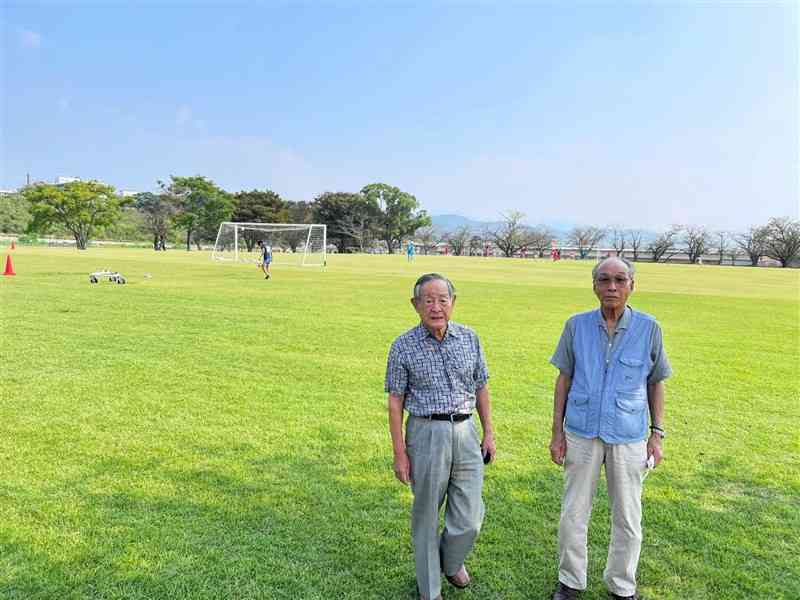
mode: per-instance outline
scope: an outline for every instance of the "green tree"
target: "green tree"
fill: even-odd
[[[152,236],[154,250],[166,251],[166,241],[169,235],[177,209],[176,203],[172,201],[170,196],[166,194],[155,194],[147,192],[135,195],[135,205],[140,214],[144,217],[146,228]]]
[[[270,190],[240,191],[233,196],[234,208],[230,219],[235,222],[248,223],[287,223],[289,218],[289,211],[287,203],[276,193]],[[259,232],[245,230],[243,236],[248,252],[252,250],[260,234]]]
[[[431,225],[431,220],[425,210],[419,208],[418,200],[414,196],[395,187],[380,183],[366,185],[360,193],[367,198],[369,202],[379,206],[379,213],[377,225],[380,237],[387,245],[388,252],[392,253],[401,246],[403,239],[413,235],[419,228]]]
[[[73,235],[78,249],[85,249],[95,230],[112,224],[119,218],[121,208],[130,204],[131,199],[117,196],[112,186],[93,181],[86,182],[78,181],[61,185],[39,184],[28,187],[23,190],[23,195],[30,204],[30,210],[33,218],[28,228],[32,232],[46,232],[55,226],[63,226]]]
[[[358,244],[362,251],[374,232],[379,215],[378,204],[371,202],[365,195],[343,192],[326,192],[316,197],[313,203],[313,216],[314,222],[327,225],[327,235],[329,240],[337,246],[338,251],[342,253],[346,251],[348,245]]]
[[[103,240],[126,241],[142,241],[147,239],[147,229],[143,215],[132,205],[128,205],[123,207],[118,218],[112,223],[102,228],[98,228],[96,237]]]
[[[313,203],[304,201],[287,201],[288,222],[296,224],[308,224],[313,223]],[[298,246],[305,243],[307,233],[303,231],[292,231],[285,234],[284,239],[290,248],[292,252],[296,251]]]
[[[0,196],[0,232],[11,233],[23,233],[27,228],[32,218],[29,209],[29,204],[21,193],[17,193]]]
[[[186,231],[186,249],[189,250],[192,239],[200,250],[200,241],[214,238],[221,222],[228,220],[233,210],[233,200],[231,195],[203,176],[193,176],[189,177],[171,176],[169,184],[158,182],[162,189],[176,205],[177,210],[174,222],[177,226]]]

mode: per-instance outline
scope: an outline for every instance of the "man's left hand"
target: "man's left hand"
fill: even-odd
[[[656,433],[652,433],[647,442],[647,454],[648,458],[652,455],[654,462],[654,467],[659,465],[663,457],[662,446],[662,437]]]
[[[481,452],[483,456],[488,452],[491,458],[489,462],[494,462],[496,453],[496,446],[494,438],[492,434],[488,434],[490,435],[485,435],[483,440],[481,444]]]

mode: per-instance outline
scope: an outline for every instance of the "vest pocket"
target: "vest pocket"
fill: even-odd
[[[617,433],[623,437],[630,437],[645,436],[647,429],[647,400],[646,395],[641,392],[631,392],[617,391],[616,398],[617,411],[616,427]]]
[[[566,413],[566,422],[567,426],[579,431],[584,431],[586,427],[586,414],[588,409],[589,395],[584,393],[570,391],[567,402]]]
[[[644,362],[638,358],[624,356],[619,357],[621,382],[623,386],[629,389],[634,386],[638,386],[644,377],[643,368],[644,370]]]

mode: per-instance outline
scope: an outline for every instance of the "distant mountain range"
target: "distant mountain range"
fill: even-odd
[[[432,215],[431,218],[433,226],[442,231],[452,231],[460,227],[467,226],[474,230],[495,229],[501,226],[502,222],[497,221],[493,222],[476,221],[459,215],[450,214],[444,215]],[[540,223],[535,225],[543,225],[551,229],[559,235],[565,235],[568,231],[574,227],[574,223],[560,222],[549,222],[547,223]]]

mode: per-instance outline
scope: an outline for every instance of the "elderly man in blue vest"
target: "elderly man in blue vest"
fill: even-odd
[[[603,579],[612,599],[637,600],[636,575],[641,545],[641,485],[648,470],[658,465],[662,458],[662,441],[664,437],[664,381],[672,372],[664,350],[660,326],[653,317],[628,307],[627,301],[634,288],[634,266],[626,260],[614,257],[603,260],[592,271],[594,291],[600,302],[599,309],[575,315],[567,321],[551,363],[560,370],[555,384],[553,425],[550,451],[553,462],[564,467],[565,483],[559,528],[559,581],[551,600],[573,600],[587,587],[587,533],[592,504],[601,468],[605,465],[612,521],[610,545]]]

